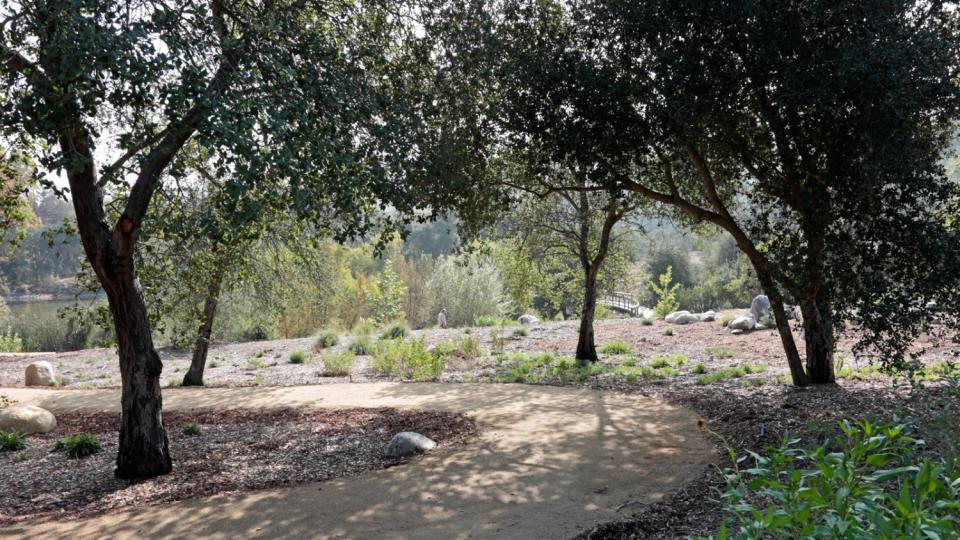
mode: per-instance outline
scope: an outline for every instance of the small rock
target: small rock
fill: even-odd
[[[384,454],[388,459],[399,459],[419,454],[434,449],[438,444],[427,437],[415,432],[401,432],[394,436],[389,443]]]
[[[57,426],[57,422],[55,416],[50,412],[42,408],[31,405],[16,404],[0,410],[0,430],[16,430],[27,434],[42,433],[46,433],[54,430]]]
[[[539,320],[535,315],[525,314],[519,317],[519,322],[524,325],[529,325],[538,324]]]
[[[49,386],[53,385],[56,379],[56,373],[54,367],[50,362],[42,361],[38,361],[30,364],[26,367],[25,374],[25,386]]]
[[[744,330],[740,329],[735,329],[731,331],[732,336],[733,335],[740,335],[744,334]]]
[[[756,325],[756,321],[751,317],[738,317],[729,323],[728,327],[731,331],[738,330],[745,331],[754,329]]]

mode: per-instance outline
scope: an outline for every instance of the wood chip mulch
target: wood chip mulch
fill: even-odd
[[[80,518],[163,502],[329,480],[395,465],[382,454],[391,437],[401,431],[416,431],[438,442],[438,451],[460,444],[477,434],[475,422],[466,415],[432,411],[406,411],[388,408],[258,411],[241,409],[211,412],[170,412],[163,414],[175,467],[172,474],[137,482],[116,479],[113,474],[118,438],[116,414],[65,414],[58,417],[58,428],[52,433],[30,436],[26,451],[0,453],[0,524],[36,519]],[[85,459],[73,460],[52,448],[65,435],[82,432],[96,433],[103,445],[101,452]],[[194,422],[202,428],[199,435],[185,435],[181,429]]]

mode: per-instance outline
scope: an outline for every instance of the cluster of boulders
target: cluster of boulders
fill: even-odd
[[[673,324],[683,325],[696,322],[711,322],[716,320],[716,312],[710,311],[695,314],[688,311],[678,311],[670,314],[665,317],[665,322]]]

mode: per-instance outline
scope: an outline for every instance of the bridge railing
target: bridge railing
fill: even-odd
[[[602,303],[614,309],[636,315],[639,305],[639,303],[636,296],[630,293],[620,292],[615,292],[605,295],[600,301]]]

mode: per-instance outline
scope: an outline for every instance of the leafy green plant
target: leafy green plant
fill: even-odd
[[[708,371],[706,367],[703,363],[697,363],[691,371],[695,374],[704,374]]]
[[[81,459],[95,454],[101,451],[102,445],[99,439],[94,434],[88,433],[80,433],[66,436],[55,444],[54,450],[66,453],[71,459]]]
[[[744,540],[760,538],[789,539],[841,538],[845,539],[956,538],[960,535],[960,461],[931,460],[917,457],[923,442],[911,437],[905,424],[875,426],[866,421],[857,423],[841,421],[839,439],[811,450],[798,447],[800,439],[785,437],[780,446],[762,455],[751,452],[741,457],[728,445],[732,466],[723,471],[727,486],[722,496],[726,518],[724,526],[715,538]]]
[[[290,364],[304,364],[308,362],[311,358],[309,354],[304,351],[299,350],[291,352],[288,359]],[[266,364],[254,366],[257,367],[265,367]]]
[[[377,329],[377,325],[375,321],[360,319],[354,326],[352,329],[352,333],[361,336],[369,336],[373,334]]]
[[[659,276],[657,282],[652,281],[648,281],[649,286],[658,299],[653,311],[657,318],[663,318],[667,315],[676,311],[679,307],[676,297],[681,284],[680,283],[672,284],[673,278],[673,270],[672,266],[668,266],[665,272]]]
[[[395,340],[405,338],[409,333],[409,328],[405,325],[399,323],[390,326],[381,334],[380,339],[383,340]]]
[[[391,375],[402,380],[411,379],[417,381],[435,380],[439,378],[445,367],[445,362],[443,358],[433,354],[427,349],[425,342],[422,338],[409,340],[397,339],[380,341],[374,349],[370,368],[377,372]]]
[[[255,369],[261,369],[267,367],[266,362],[257,357],[247,359],[246,363],[251,367]],[[293,354],[290,355],[293,356]]]
[[[653,325],[653,321],[651,319],[647,318],[643,318],[642,320],[641,318],[641,325],[644,326],[651,326]]]
[[[8,431],[0,431],[0,452],[17,451],[24,450],[26,447],[26,434],[17,430],[12,430]]]
[[[502,335],[499,327],[490,328],[491,350],[492,354],[499,354],[504,352],[506,342],[506,338]]]
[[[8,326],[5,333],[0,333],[0,352],[8,352],[13,353],[22,352],[24,349],[24,341],[19,334],[14,331],[12,327]]]
[[[492,315],[480,315],[474,319],[474,326],[481,327],[491,327],[499,325],[502,319],[498,316]]]
[[[350,375],[355,362],[355,355],[351,352],[345,352],[341,353],[324,355],[322,358],[323,364],[323,375],[330,377],[344,377]]]
[[[319,334],[316,339],[314,345],[314,351],[318,352],[337,345],[339,342],[339,336],[337,333],[330,331],[324,331]]]
[[[349,351],[356,355],[370,355],[373,349],[370,339],[364,335],[353,340],[348,347]]]
[[[616,340],[607,342],[598,347],[598,353],[616,355],[625,354],[629,354],[633,353],[633,347],[625,341],[619,340]]]
[[[190,436],[195,436],[200,435],[202,431],[200,425],[196,423],[190,423],[183,426],[182,431],[183,435]]]

